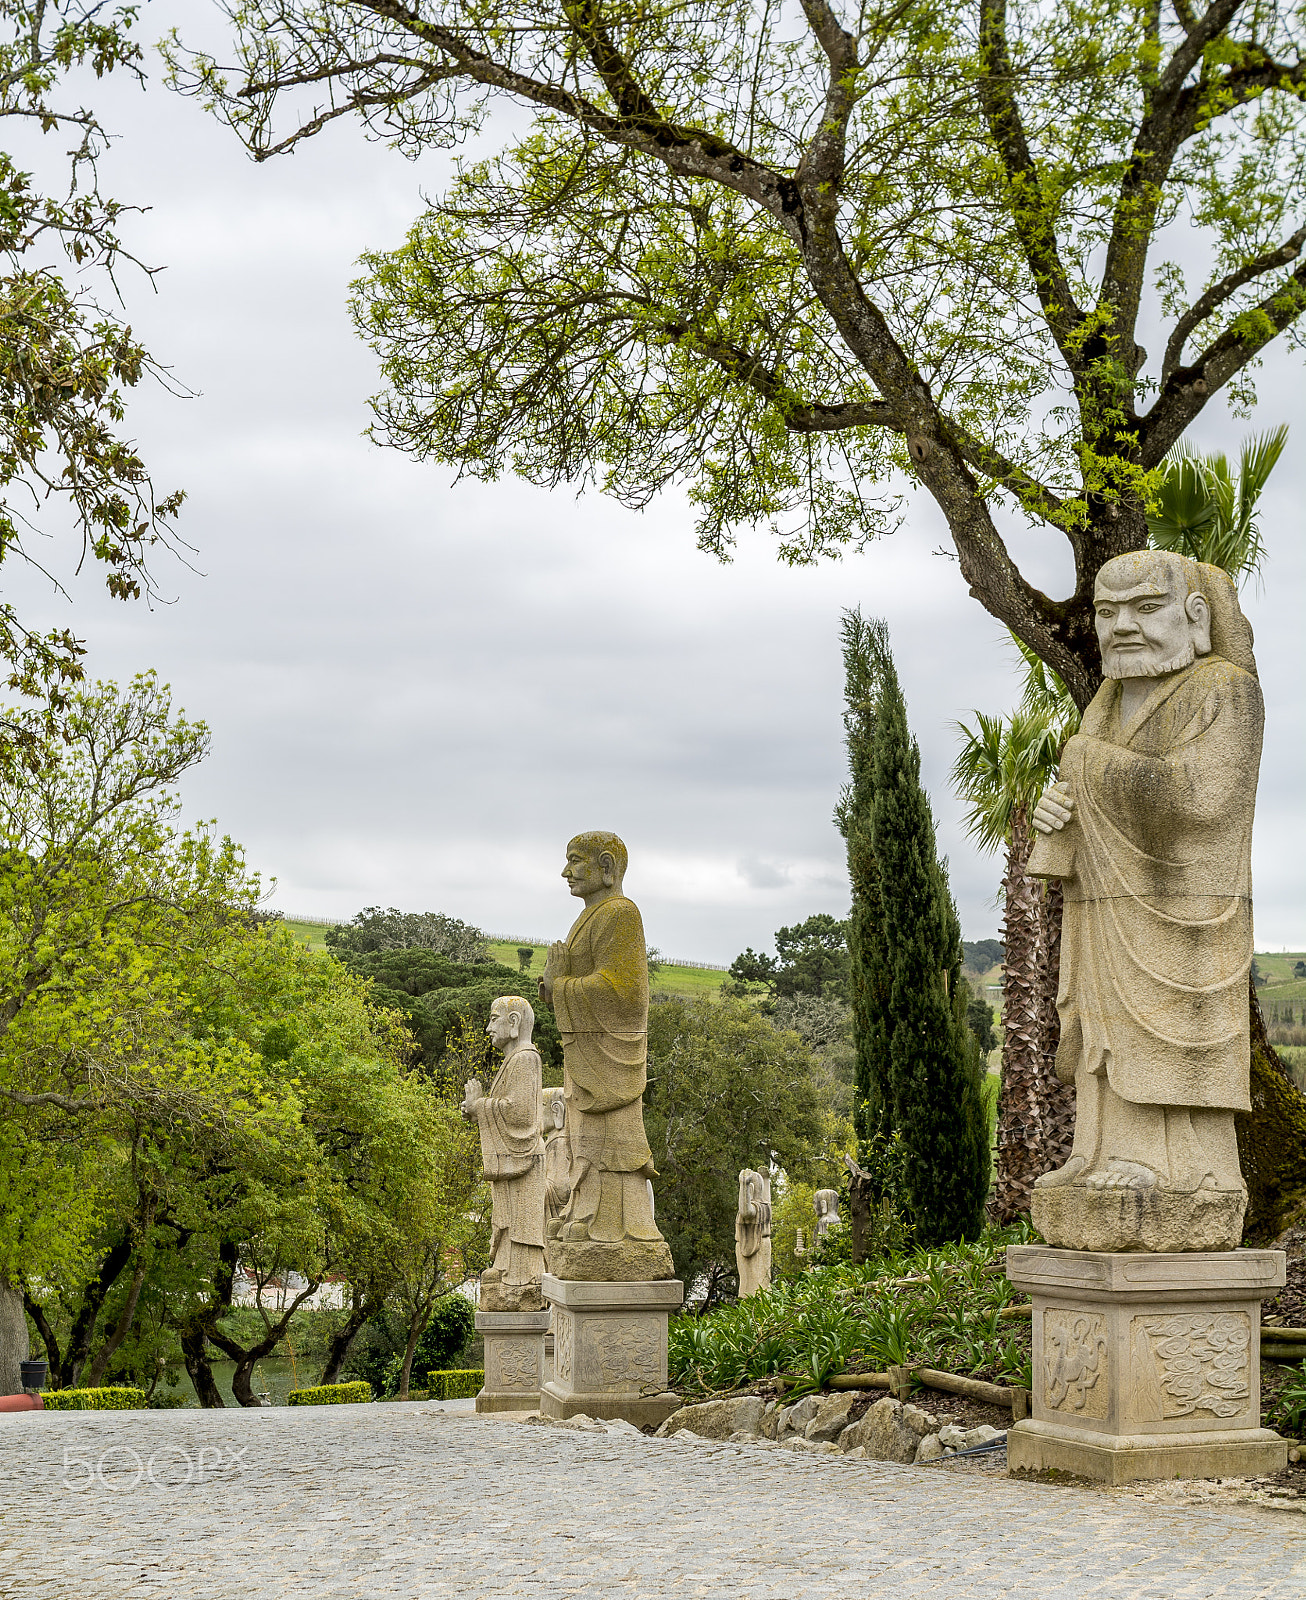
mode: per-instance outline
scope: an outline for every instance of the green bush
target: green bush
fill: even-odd
[[[431,1371],[428,1375],[428,1392],[430,1400],[449,1400],[475,1397],[484,1385],[484,1369],[456,1369],[444,1371]]]
[[[288,1405],[312,1405],[371,1402],[372,1397],[371,1385],[360,1381],[292,1390],[288,1396]]]
[[[145,1391],[132,1387],[102,1387],[98,1388],[74,1389],[41,1393],[44,1406],[46,1410],[104,1410],[145,1409],[147,1405]]]

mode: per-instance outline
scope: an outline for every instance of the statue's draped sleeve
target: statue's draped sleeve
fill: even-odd
[[[506,1057],[478,1110],[484,1174],[492,1186],[492,1227],[507,1228],[514,1243],[542,1248],[544,1215],[544,1146],[542,1136],[541,1096],[542,1062],[537,1050],[527,1046]]]
[[[1111,1087],[1132,1103],[1248,1110],[1249,1028],[1246,988],[1252,946],[1250,848],[1264,709],[1256,677],[1218,657],[1206,657],[1170,680],[1159,680],[1133,721],[1120,728],[1118,682],[1104,683],[1063,752],[1060,776],[1071,785],[1075,815],[1063,830],[1039,837],[1029,862],[1031,875],[1061,878],[1064,900],[1059,1008],[1062,1029],[1056,1070],[1068,1082],[1080,1064],[1107,1075]]]

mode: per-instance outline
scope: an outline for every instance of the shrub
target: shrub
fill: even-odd
[[[102,1410],[145,1409],[147,1405],[145,1391],[132,1387],[102,1387],[45,1392],[41,1395],[46,1410]]]
[[[484,1369],[456,1369],[445,1371],[431,1371],[428,1375],[428,1391],[430,1400],[449,1400],[465,1398],[474,1398],[484,1385]]]
[[[288,1396],[288,1405],[312,1405],[371,1402],[372,1397],[371,1385],[360,1381],[292,1390]]]

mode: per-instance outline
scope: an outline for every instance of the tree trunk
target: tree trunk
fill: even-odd
[[[1004,879],[1004,975],[1002,1009],[1003,1041],[997,1140],[997,1176],[995,1206],[999,1219],[1006,1224],[1029,1212],[1032,1183],[1042,1172],[1043,1143],[1038,1112],[1042,1057],[1040,1039],[1042,981],[1040,971],[1042,908],[1042,888],[1026,871],[1033,842],[1024,807],[1014,811]]]
[[[851,1259],[854,1266],[866,1260],[866,1238],[876,1202],[879,1198],[873,1178],[846,1155],[844,1159],[849,1171],[849,1210]]]
[[[180,1339],[184,1362],[202,1407],[207,1408],[225,1408],[225,1404],[219,1392],[212,1373],[211,1363],[206,1350],[206,1330],[199,1323],[191,1323],[180,1330]]]
[[[148,1263],[143,1247],[142,1249],[124,1308],[112,1333],[106,1337],[91,1363],[87,1378],[87,1388],[100,1386],[109,1361],[126,1336],[133,1322]]]
[[[399,1392],[399,1399],[406,1401],[409,1397],[411,1370],[416,1346],[423,1330],[430,1318],[430,1308],[424,1312],[416,1314],[410,1321],[405,1353],[400,1375]]]
[[[319,1380],[320,1385],[336,1384],[354,1338],[377,1308],[365,1293],[359,1296],[355,1290],[354,1300],[345,1323],[329,1339],[323,1368]]]
[[[9,1395],[22,1393],[20,1362],[29,1357],[29,1337],[22,1293],[5,1279],[0,1278],[0,1394]]]
[[[1052,880],[1043,885],[1039,971],[1039,1029],[1040,1063],[1038,1087],[1038,1108],[1042,1137],[1039,1175],[1064,1165],[1071,1153],[1075,1122],[1076,1093],[1074,1085],[1062,1083],[1056,1074],[1055,1061],[1060,1035],[1060,1025],[1056,1002],[1059,980],[1063,898],[1060,881]]]

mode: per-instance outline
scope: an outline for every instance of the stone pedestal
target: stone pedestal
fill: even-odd
[[[538,1409],[544,1376],[544,1342],[550,1314],[546,1308],[538,1311],[519,1312],[477,1311],[474,1324],[484,1337],[484,1386],[476,1397],[476,1412],[529,1411]]]
[[[658,1426],[680,1406],[680,1398],[668,1390],[667,1339],[669,1313],[683,1303],[683,1283],[674,1279],[621,1282],[603,1282],[562,1279],[546,1273],[542,1291],[555,1309],[554,1377],[543,1385],[539,1407],[548,1417],[565,1418],[582,1413],[598,1419],[623,1419],[638,1427]]]
[[[1079,1251],[1040,1246],[1011,1246],[1007,1253],[1007,1276],[1032,1297],[1033,1368],[1032,1417],[1014,1424],[1008,1436],[1009,1468],[1055,1468],[1115,1484],[1141,1479],[1254,1475],[1282,1470],[1287,1463],[1288,1442],[1260,1425],[1260,1302],[1284,1285],[1286,1258],[1282,1251],[1246,1250],[1152,1254]]]

